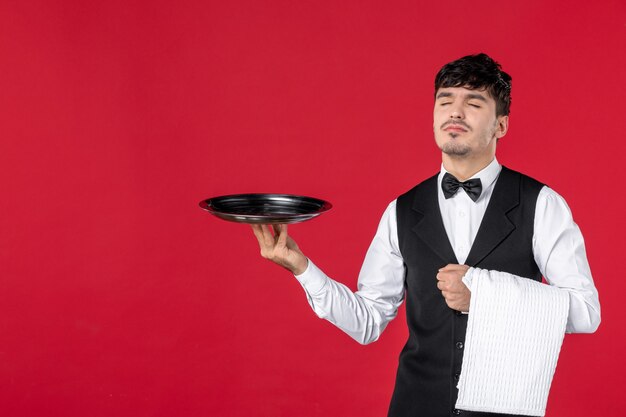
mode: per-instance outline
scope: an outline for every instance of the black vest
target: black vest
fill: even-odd
[[[437,174],[421,183],[397,199],[397,221],[399,245],[405,264],[406,310],[409,338],[400,355],[395,388],[389,410],[389,417],[437,417],[460,415],[454,408],[458,394],[457,385],[461,369],[467,321],[467,316],[449,308],[436,285],[436,276],[438,269],[448,264],[458,264],[444,227],[438,202]],[[472,247],[465,264],[479,268],[502,271],[540,281],[541,274],[534,260],[532,246],[536,200],[543,184],[503,166]],[[462,411],[463,416],[497,415]]]

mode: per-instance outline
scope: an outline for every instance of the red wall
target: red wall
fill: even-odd
[[[199,200],[215,195],[245,192],[286,192],[328,198],[336,207],[326,215],[290,229],[304,251],[332,276],[353,288],[364,254],[387,202],[439,169],[440,156],[432,137],[432,83],[439,66],[462,55],[484,51],[495,57],[514,78],[511,129],[498,148],[499,161],[548,183],[567,199],[584,234],[603,309],[603,323],[595,335],[567,335],[548,406],[548,416],[619,415],[623,389],[624,299],[624,128],[626,5],[623,1],[428,2],[320,1],[1,1],[0,8],[0,414],[8,416],[385,416],[394,380],[397,355],[407,335],[402,313],[378,342],[364,348],[312,313],[300,285],[285,271],[262,260],[249,227],[217,220],[198,208]]]

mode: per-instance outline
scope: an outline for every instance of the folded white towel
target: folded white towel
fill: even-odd
[[[459,395],[455,408],[464,410],[537,416],[544,416],[549,391],[564,336],[569,307],[569,293],[565,290],[506,273],[475,268],[471,272],[471,300],[462,370],[459,382]]]

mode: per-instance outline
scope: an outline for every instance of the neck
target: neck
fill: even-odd
[[[443,153],[442,156],[443,167],[460,181],[464,181],[470,178],[490,164],[494,159],[496,155],[490,155],[487,157],[474,159],[470,157],[465,157],[453,156]]]

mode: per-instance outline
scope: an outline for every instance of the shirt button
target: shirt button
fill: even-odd
[[[453,411],[454,416],[455,415],[459,415],[461,414],[461,410],[455,409]]]
[[[455,347],[456,345],[456,348],[460,350],[461,348],[462,350],[464,346],[463,342],[459,342],[461,341],[457,342],[456,341]]]
[[[464,211],[460,211],[459,214],[460,217],[465,217],[465,213]]]

